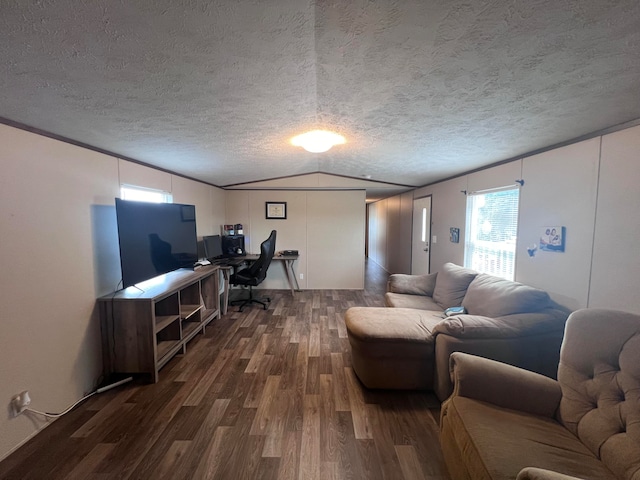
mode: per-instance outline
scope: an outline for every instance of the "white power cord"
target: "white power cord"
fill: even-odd
[[[76,402],[61,413],[51,413],[43,412],[30,408],[25,408],[22,412],[29,412],[41,415],[50,418],[57,418],[62,416],[74,409],[74,408],[85,400],[99,392],[95,391],[87,395]]]
[[[95,394],[102,393],[125,383],[127,383],[133,379],[132,377],[128,377],[124,379],[104,387],[99,388],[95,391],[87,395],[80,399],[61,413],[51,413],[43,412],[29,408],[24,408],[23,412],[29,412],[41,415],[50,418],[57,418],[62,416],[66,414],[72,410],[78,405]]]

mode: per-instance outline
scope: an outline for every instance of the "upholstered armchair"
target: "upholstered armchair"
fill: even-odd
[[[586,309],[575,312],[569,317],[561,350],[557,381],[513,366],[459,352],[451,354],[450,366],[454,383],[454,394],[441,406],[441,442],[445,459],[452,477],[456,479],[509,479],[528,480],[611,479],[640,480],[640,316],[612,310]]]

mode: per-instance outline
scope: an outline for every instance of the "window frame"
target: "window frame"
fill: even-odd
[[[517,249],[517,237],[519,226],[520,198],[520,187],[515,185],[501,187],[478,191],[467,194],[465,239],[464,250],[464,267],[510,280],[515,280]],[[487,219],[483,224],[488,223],[490,231],[478,232],[483,228],[479,223],[482,218],[475,218],[479,210],[485,205],[479,207],[475,204],[481,195],[486,203],[487,196],[506,192],[516,192],[515,206],[511,206],[508,211],[500,216],[507,215],[511,218],[509,224],[505,228],[503,224],[495,224],[496,228],[502,225],[504,233],[511,238],[498,241],[482,240],[478,237],[489,235],[494,227]],[[509,231],[513,232],[510,236]]]
[[[154,203],[173,203],[173,197],[171,193],[163,190],[143,187],[126,184],[120,184],[120,198],[123,200],[138,201],[142,201]]]

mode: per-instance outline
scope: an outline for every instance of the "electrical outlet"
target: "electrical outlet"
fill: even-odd
[[[302,273],[299,274],[301,280],[305,279],[304,278],[304,274]]]
[[[25,409],[30,405],[31,401],[28,391],[24,391],[19,394],[15,395],[11,400],[11,406],[14,417],[19,415],[24,412]]]

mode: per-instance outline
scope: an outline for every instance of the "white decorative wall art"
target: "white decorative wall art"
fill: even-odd
[[[539,245],[539,249],[542,251],[561,252],[565,252],[565,242],[566,230],[564,226],[547,226],[542,228]]]

